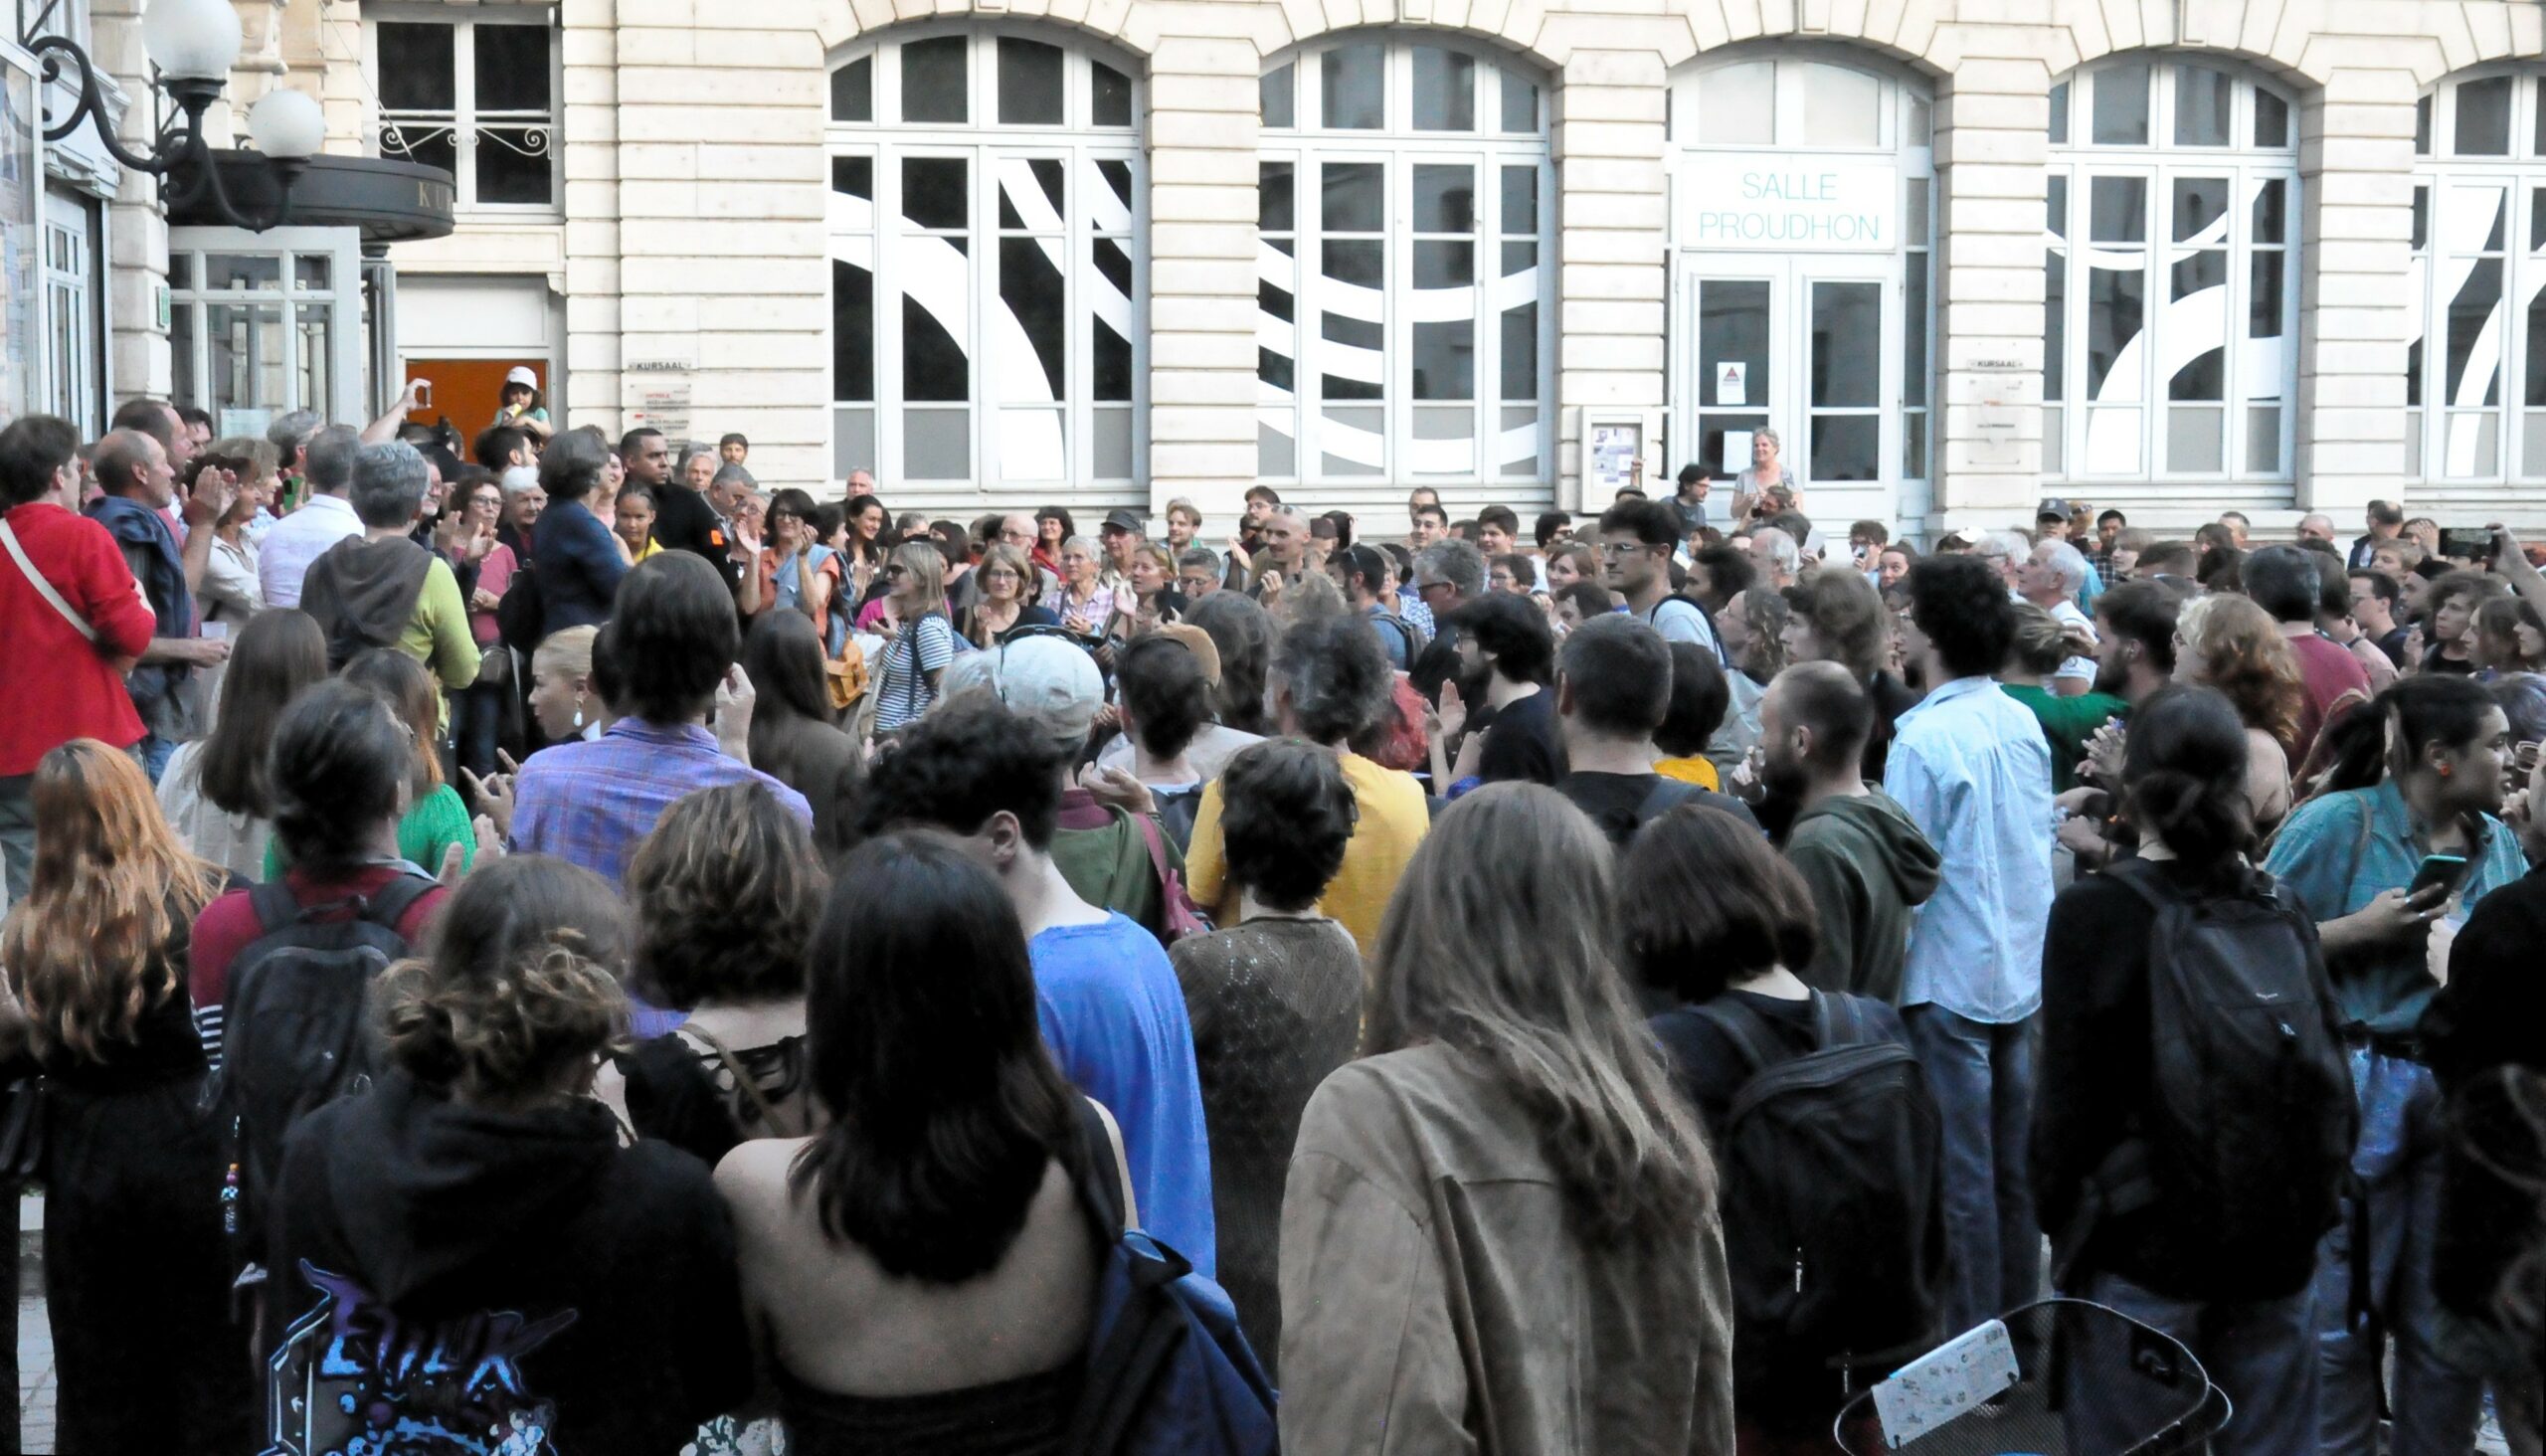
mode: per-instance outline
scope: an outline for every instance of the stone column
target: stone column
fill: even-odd
[[[2334,70],[2318,98],[2300,108],[2300,237],[2295,251],[2300,279],[2295,505],[2302,511],[2324,511],[2346,532],[2355,528],[2368,499],[2400,497],[2403,471],[2407,341],[2420,300],[2402,287],[2410,256],[2416,81],[2400,66]]]
[[[1583,500],[1580,409],[1638,409],[1659,422],[1666,399],[1668,193],[1666,177],[1666,68],[1658,51],[1582,48],[1569,54],[1554,91],[1558,218],[1555,257],[1542,264],[1557,268],[1556,501],[1560,509],[1595,510],[1608,502]],[[1645,445],[1648,475],[1667,479],[1671,467],[1654,438]]]
[[[1924,523],[1929,536],[1947,528],[2029,526],[2041,487],[2044,263],[2049,71],[2038,56],[2012,59],[1965,57],[1939,87],[1933,140],[1939,206],[1936,284],[1940,426],[1932,456],[1933,502]],[[2003,38],[2010,51],[2032,50],[2017,33]]]

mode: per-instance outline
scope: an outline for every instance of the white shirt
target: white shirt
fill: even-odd
[[[2048,609],[2053,617],[2066,631],[2081,632],[2089,641],[2100,640],[2092,620],[2070,600],[2064,598]],[[2082,680],[2091,684],[2097,676],[2097,662],[2092,656],[2073,656],[2065,659],[2052,675],[2055,680],[2066,679]]]
[[[310,564],[341,540],[365,534],[351,504],[342,497],[320,493],[284,517],[270,530],[259,548],[259,572],[265,604],[270,608],[297,608],[301,597],[303,580]]]
[[[2034,715],[1984,675],[1944,682],[1900,717],[1883,787],[1927,836],[1942,858],[1941,882],[1913,919],[1901,996],[1903,1005],[1932,1002],[1969,1019],[1996,1024],[2021,1022],[2040,1006],[2043,941],[2053,895],[2053,813],[2050,748]]]

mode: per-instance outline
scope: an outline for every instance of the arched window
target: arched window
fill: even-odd
[[[2047,231],[2044,472],[2050,478],[2148,480],[2287,479],[2291,473],[2298,273],[2294,258],[2298,212],[2297,130],[2290,98],[2240,71],[2134,53],[2073,74],[2052,89]]]
[[[1131,63],[1052,33],[925,29],[895,32],[837,60],[830,78],[828,241],[832,282],[835,472],[869,466],[906,493],[960,495],[989,490],[1132,484],[1146,474],[1141,439],[1146,361],[1144,209],[1145,165],[1137,131],[1145,91]]]
[[[2546,478],[2546,91],[2538,73],[2495,70],[2448,79],[2418,102],[2409,295],[2413,329],[2408,353],[2406,473],[2409,478],[2472,482]]]
[[[1273,480],[1338,483],[1432,480],[1545,485],[1552,473],[1552,183],[1545,88],[1514,61],[1446,39],[1357,32],[1289,54],[1263,76],[1259,254],[1259,474]]]

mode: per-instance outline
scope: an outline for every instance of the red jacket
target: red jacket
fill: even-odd
[[[144,736],[142,726],[122,678],[108,657],[134,658],[149,645],[156,622],[113,538],[103,526],[50,502],[34,502],[7,510],[6,520],[28,558],[61,597],[98,633],[93,646],[44,599],[5,551],[0,553],[0,777],[31,774],[45,753],[75,737],[91,737],[126,749]]]

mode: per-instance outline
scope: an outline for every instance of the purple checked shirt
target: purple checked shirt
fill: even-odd
[[[509,847],[513,852],[553,854],[589,869],[618,885],[635,846],[674,801],[700,790],[753,781],[767,786],[785,808],[810,826],[813,819],[806,799],[780,782],[724,755],[710,732],[695,724],[667,726],[627,718],[614,723],[598,740],[557,745],[534,754],[522,767],[517,785]]]

